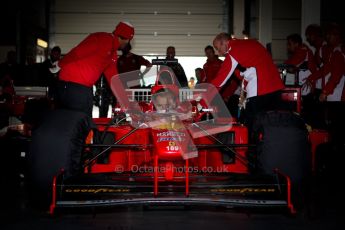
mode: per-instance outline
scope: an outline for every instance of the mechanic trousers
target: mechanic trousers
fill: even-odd
[[[92,117],[93,101],[93,92],[92,87],[87,87],[78,83],[62,81],[60,80],[58,83],[58,89],[57,106],[61,108],[67,109],[74,110],[86,113],[88,116]]]
[[[245,119],[245,123],[248,128],[249,138],[249,140],[251,140],[251,136],[253,124],[257,115],[263,112],[280,109],[282,108],[282,106],[281,91],[277,91],[275,92],[258,96],[248,98],[246,102],[245,116],[244,121]]]

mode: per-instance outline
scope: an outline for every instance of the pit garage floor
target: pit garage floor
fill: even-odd
[[[301,215],[293,218],[279,215],[253,215],[249,216],[241,213],[233,213],[214,211],[179,211],[175,210],[155,211],[137,211],[131,210],[129,211],[119,211],[111,213],[92,215],[93,214],[73,215],[66,215],[54,218],[49,217],[33,213],[23,213],[12,217],[3,222],[1,229],[47,229],[51,230],[60,229],[96,229],[113,230],[156,229],[234,229],[238,230],[245,229],[278,229],[282,230],[289,229],[341,229],[342,227],[331,217],[324,217],[319,220],[306,220]]]
[[[53,217],[44,212],[35,210],[29,207],[25,190],[25,184],[22,178],[7,177],[2,180],[1,190],[1,215],[0,230],[21,230],[25,229],[40,230],[71,229],[75,230],[84,229],[110,230],[161,229],[231,229],[236,230],[247,229],[277,229],[281,230],[290,229],[324,229],[328,230],[337,229],[344,229],[344,218],[340,219],[340,215],[337,211],[337,207],[341,201],[336,197],[326,198],[328,192],[326,186],[318,190],[316,197],[318,202],[312,209],[312,217],[308,217],[304,212],[298,212],[296,216],[292,216],[276,213],[268,213],[250,212],[230,210],[221,208],[197,207],[185,208],[187,207],[148,207],[121,207],[109,210],[89,210],[81,212],[72,212],[60,213]]]

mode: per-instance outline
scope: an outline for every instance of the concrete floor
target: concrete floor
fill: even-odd
[[[328,197],[326,189],[320,189],[317,196],[318,204],[312,209],[313,217],[311,218],[306,216],[305,212],[298,212],[296,216],[289,216],[284,214],[274,213],[268,213],[248,212],[204,207],[200,208],[194,207],[187,209],[180,207],[170,208],[166,207],[154,208],[144,208],[139,206],[125,207],[120,207],[115,209],[96,211],[89,210],[81,212],[70,212],[60,213],[53,217],[44,212],[34,210],[28,206],[24,183],[22,178],[8,178],[3,181],[7,186],[0,186],[8,189],[2,190],[0,211],[2,212],[0,226],[0,230],[21,230],[26,229],[41,230],[56,230],[61,229],[65,230],[72,229],[74,230],[85,229],[109,230],[160,229],[228,229],[239,230],[243,229],[247,230],[254,229],[277,229],[281,230],[290,229],[323,229],[330,230],[344,228],[344,219],[340,220],[340,215],[337,211],[337,203],[341,201],[335,197]]]
[[[182,210],[160,210],[148,211],[128,209],[126,210],[118,210],[111,213],[99,213],[95,215],[91,213],[87,214],[67,214],[56,217],[50,217],[45,214],[27,211],[22,213],[18,213],[8,218],[0,224],[1,229],[47,229],[51,230],[60,229],[95,229],[99,230],[122,229],[120,230],[131,229],[234,229],[238,230],[245,229],[278,229],[282,230],[289,229],[341,229],[345,225],[340,225],[335,218],[335,213],[327,213],[323,216],[315,220],[305,219],[301,213],[294,217],[289,217],[277,214],[255,214],[249,215],[242,213],[238,213],[222,211],[198,210],[190,210],[186,211]]]

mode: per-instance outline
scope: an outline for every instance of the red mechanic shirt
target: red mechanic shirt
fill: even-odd
[[[117,62],[117,52],[119,45],[118,39],[111,34],[112,33],[99,32],[91,34],[87,37],[78,45],[65,55],[62,60],[59,61],[60,70],[59,79],[64,81],[77,83],[91,88],[103,73],[104,73],[109,84],[110,80],[113,76],[118,74],[116,62]]]
[[[203,66],[204,71],[206,76],[206,82],[210,83],[217,75],[218,72],[222,65],[223,61],[221,60],[217,57],[215,60],[211,60],[207,59],[206,63]]]
[[[331,47],[327,45],[326,41],[322,42],[321,46],[317,47],[316,48],[314,55],[314,59],[318,67],[321,68],[329,62],[331,51],[332,53]],[[315,82],[316,84],[316,86],[323,88],[325,85],[325,80],[324,76],[320,76],[321,80],[319,83]]]
[[[313,83],[318,79],[325,76],[329,73],[331,73],[331,76],[328,81],[322,89],[325,94],[328,95],[333,94],[334,90],[339,83],[341,79],[345,73],[345,57],[343,52],[341,48],[339,47],[335,47],[337,48],[334,48],[332,53],[330,54],[329,61],[325,64],[317,71],[309,76],[308,79]],[[343,90],[342,95],[341,101],[345,101],[345,90]]]
[[[320,67],[326,63],[329,62],[329,58],[332,51],[331,47],[328,46],[326,42],[323,42],[321,46],[316,48],[314,55],[314,59],[318,67]]]
[[[308,47],[304,44],[302,44],[302,45],[298,47],[291,57],[287,60],[286,59],[285,64],[288,64],[293,65],[297,67],[299,67],[305,62],[307,62],[307,66],[308,70],[310,70],[311,73],[315,72],[317,69],[317,67],[316,62],[315,62],[313,53],[309,47]]]
[[[150,62],[142,56],[131,53],[126,54],[128,55],[121,55],[118,59],[118,72],[121,73],[132,72],[130,71],[140,70],[140,69],[142,65],[148,67],[152,66]]]
[[[236,78],[230,79],[230,81],[225,88],[223,87],[221,91],[221,95],[223,99],[227,99],[232,96],[234,95],[238,88],[239,87],[241,87],[241,81],[243,80],[236,76]]]
[[[331,54],[329,63],[330,65],[330,71],[331,75],[328,81],[323,89],[323,92],[327,95],[331,94],[335,91],[334,90],[341,80],[345,73],[345,56],[342,52],[340,47],[336,47]],[[343,88],[341,101],[345,101],[345,92]]]
[[[246,68],[254,67],[256,72],[255,81],[253,81],[254,85],[256,88],[256,95],[262,95],[274,92],[283,89],[284,85],[281,79],[277,68],[273,62],[271,57],[265,48],[258,41],[254,40],[229,40],[228,43],[229,50],[226,56],[221,68],[218,73],[216,77],[212,82],[217,88],[222,87],[225,83],[230,77],[238,64]]]

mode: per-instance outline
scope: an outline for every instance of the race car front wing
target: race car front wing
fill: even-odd
[[[277,171],[269,175],[233,174],[229,173],[221,175],[189,175],[188,180],[176,181],[160,181],[155,185],[153,176],[147,175],[146,176],[127,173],[118,174],[114,173],[81,174],[65,178],[63,173],[54,178],[53,189],[53,197],[49,212],[53,214],[56,209],[71,208],[94,207],[104,207],[124,205],[199,205],[224,206],[228,208],[256,208],[285,210],[291,213],[295,212],[294,208],[291,202],[291,185],[288,177]]]

